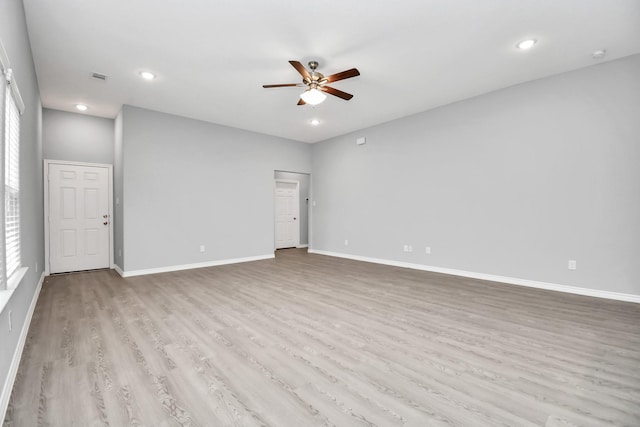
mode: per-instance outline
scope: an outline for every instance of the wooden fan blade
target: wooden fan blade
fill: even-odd
[[[303,77],[304,78],[311,79],[311,75],[301,63],[297,61],[289,61],[289,62]]]
[[[349,100],[353,98],[353,95],[339,90],[328,86],[319,86],[318,89],[324,92],[326,92],[332,95],[336,96],[345,100]]]
[[[327,83],[329,83],[354,77],[360,75],[359,71],[355,68],[351,68],[353,69],[346,70],[342,72],[331,75],[327,77],[326,76]]]
[[[305,105],[306,103],[305,101],[300,98],[297,104],[298,105]]]
[[[297,83],[292,83],[290,84],[279,84],[263,85],[263,88],[269,88],[284,87],[288,87],[303,86]]]

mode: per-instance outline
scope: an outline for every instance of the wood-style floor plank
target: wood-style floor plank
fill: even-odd
[[[282,250],[271,260],[122,279],[114,271],[99,271],[47,277],[32,321],[4,426],[548,426],[640,426],[640,305],[546,291],[308,254],[303,250]]]

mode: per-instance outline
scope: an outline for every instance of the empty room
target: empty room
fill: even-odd
[[[4,0],[0,1],[0,171],[3,178],[0,241],[0,418],[4,427],[45,426],[640,426],[640,2],[636,0],[484,1],[244,1]]]

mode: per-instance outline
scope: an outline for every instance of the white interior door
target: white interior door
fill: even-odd
[[[110,267],[110,255],[111,245],[110,238],[109,179],[110,175],[108,167],[50,163],[48,167],[48,199],[49,267],[50,273],[56,273],[106,268]]]
[[[299,221],[299,181],[276,180],[275,201],[275,249],[294,247],[299,245],[300,236]]]

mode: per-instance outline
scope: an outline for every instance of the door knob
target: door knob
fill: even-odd
[[[296,220],[298,218],[294,217],[293,220]]]
[[[106,222],[103,222],[103,225],[108,225],[108,222],[104,221]]]
[[[106,218],[105,219],[109,216],[106,214],[102,216],[104,217],[102,218]]]

